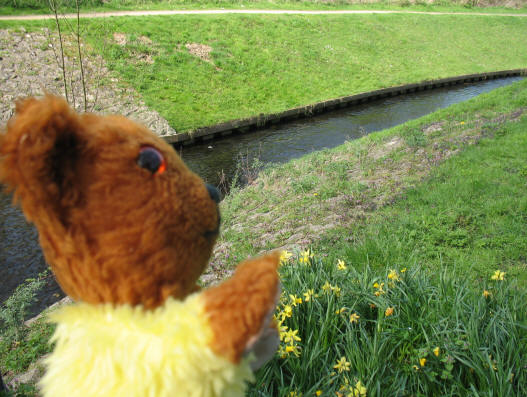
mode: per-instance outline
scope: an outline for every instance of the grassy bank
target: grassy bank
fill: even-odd
[[[250,395],[281,396],[319,395],[356,396],[410,395],[435,396],[521,396],[527,393],[525,376],[527,336],[526,254],[527,184],[527,80],[392,129],[266,171],[257,184],[232,195],[223,205],[227,226],[222,238],[228,252],[241,258],[262,248],[311,243],[311,249],[301,250],[282,266],[283,293],[277,316],[281,331],[282,344],[276,357],[259,373]],[[263,246],[246,249],[258,240]]]
[[[137,90],[148,106],[158,111],[178,132],[229,120],[285,110],[300,105],[390,86],[464,74],[525,67],[527,63],[524,34],[527,29],[527,18],[466,16],[390,15],[309,16],[278,15],[226,15],[212,16],[132,17],[82,21],[84,36],[96,54],[102,54],[109,66],[118,76]],[[49,25],[54,30],[53,22],[23,22],[29,30]],[[2,22],[0,26],[20,26],[20,22]]]
[[[132,18],[117,18],[111,23],[93,20],[87,23],[86,30],[97,34],[87,38],[92,46],[103,55],[111,67],[140,93],[148,105],[158,111],[178,132],[233,119],[274,112],[331,98],[401,84],[462,74],[525,67],[527,59],[523,37],[527,27],[527,19],[474,17],[386,15],[352,16],[228,16],[195,16]],[[125,37],[119,46],[114,39],[116,32]]]
[[[522,36],[527,29],[527,19],[471,17],[385,15],[367,16],[231,16],[138,18],[117,19],[109,26],[93,20],[88,26],[89,31],[105,33],[89,39],[90,43],[103,54],[111,67],[140,93],[148,105],[158,111],[178,132],[233,119],[274,112],[331,98],[401,84],[462,74],[523,67],[527,64],[527,54]],[[126,38],[126,45],[117,45],[113,39],[114,33],[123,33]],[[194,56],[186,45],[200,44]]]
[[[494,268],[502,265],[515,276],[527,281],[524,269],[527,236],[524,226],[527,204],[526,200],[525,162],[522,155],[527,137],[524,133],[527,110],[527,81],[524,80],[403,125],[350,142],[334,149],[317,152],[286,164],[265,169],[255,184],[227,197],[222,208],[224,224],[221,242],[227,253],[236,252],[239,259],[267,249],[315,244],[317,250],[333,259],[343,255],[351,262],[376,267],[395,266],[419,263],[432,269],[448,263],[452,267],[469,275],[487,277]],[[227,260],[220,251],[216,259],[218,265],[234,263],[231,255]]]
[[[302,1],[290,0],[271,1],[259,0],[240,1],[232,0],[175,0],[111,0],[107,1],[95,0],[80,0],[79,5],[82,12],[99,12],[129,10],[160,10],[183,9],[256,9],[335,10],[345,9],[358,10],[371,9],[378,10],[400,10],[450,12],[477,12],[496,13],[525,12],[527,8],[520,0],[509,1],[505,0],[485,1],[463,0],[412,1],[408,0],[381,0],[366,2],[359,0],[342,0],[332,1],[306,0]],[[43,0],[0,0],[0,15],[13,15],[46,14],[50,12],[48,2]],[[76,12],[76,7],[74,1],[58,2],[64,12]]]

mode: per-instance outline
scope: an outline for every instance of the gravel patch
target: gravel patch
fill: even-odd
[[[60,45],[57,34],[46,29],[35,32],[28,32],[23,29],[17,31],[0,29],[0,92],[2,99],[0,106],[0,129],[14,113],[15,100],[29,96],[40,96],[47,92],[64,96],[64,80],[59,61]],[[174,135],[176,131],[157,113],[146,106],[136,91],[117,79],[108,69],[100,56],[90,55],[85,46],[81,44],[87,93],[87,111],[103,114],[121,114],[145,125],[160,136]],[[77,50],[71,37],[66,37],[65,51],[66,57],[65,64],[69,103],[80,112],[84,111],[84,99],[80,69],[77,57]]]

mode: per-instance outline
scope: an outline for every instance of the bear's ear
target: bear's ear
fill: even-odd
[[[0,182],[4,183],[9,190],[13,190],[16,198],[20,200],[27,218],[32,221],[38,215],[35,209],[43,206],[44,211],[51,212],[62,224],[67,223],[67,210],[77,204],[81,195],[75,187],[76,170],[82,146],[81,137],[82,126],[78,116],[63,99],[47,94],[42,100],[30,98],[16,104],[16,115],[9,121],[5,132],[0,139]]]

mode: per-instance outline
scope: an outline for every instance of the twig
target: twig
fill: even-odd
[[[76,32],[77,40],[77,45],[79,60],[81,75],[81,81],[83,89],[84,101],[84,110],[86,113],[87,109],[87,102],[86,85],[84,73],[83,63],[81,51],[80,38],[80,13],[79,2],[80,1],[76,0],[77,23],[77,34]]]
[[[62,68],[64,84],[64,88],[66,100],[69,102],[69,98],[68,94],[67,85],[65,65],[65,59],[63,46],[63,42],[61,30],[61,26],[59,21],[58,14],[57,6],[54,0],[48,0],[48,3],[55,16],[55,20],[58,32],[61,52]]]

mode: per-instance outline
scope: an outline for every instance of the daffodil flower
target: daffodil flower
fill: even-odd
[[[394,311],[394,308],[392,307],[388,307],[385,311],[385,316],[388,317],[392,315],[393,315]]]
[[[391,280],[395,282],[396,281],[400,281],[400,277],[399,276],[395,270],[391,269],[387,277]]]
[[[291,306],[296,307],[294,306],[298,306],[297,305],[302,303],[302,299],[297,297],[298,296],[290,294],[289,297],[291,301]]]
[[[350,367],[351,363],[347,361],[345,357],[343,355],[337,362],[337,364],[332,367],[335,369],[337,369],[339,373],[341,373],[345,371],[350,371]]]
[[[435,347],[433,350],[434,355],[437,357],[438,357],[440,353],[440,349],[439,347]]]
[[[350,316],[350,322],[353,323],[358,323],[358,321],[360,317],[357,313],[352,313]]]
[[[308,249],[302,252],[300,257],[299,260],[300,263],[309,264],[311,259],[314,257],[314,253],[310,251],[309,247]]]
[[[300,350],[298,346],[296,345],[288,345],[285,347],[285,351],[287,354],[292,353],[297,357],[301,356],[300,355]]]
[[[330,281],[326,281],[326,283],[322,286],[322,290],[325,292],[327,292],[333,289],[332,288],[332,287],[330,283],[328,282]]]
[[[301,338],[297,336],[298,332],[298,330],[288,330],[284,335],[284,342],[288,344],[294,344],[296,340],[297,341],[301,341]]]
[[[341,288],[337,286],[332,286],[331,289],[336,296],[339,297],[340,297],[341,293]]]
[[[355,397],[365,397],[367,394],[367,388],[362,384],[360,380],[355,384],[355,385],[353,389],[352,390],[352,396]]]
[[[316,297],[316,296],[313,289],[309,289],[303,294],[304,296],[304,301],[306,302],[310,301],[312,297]]]
[[[491,275],[491,280],[499,281],[503,281],[506,274],[506,273],[499,270],[496,270],[492,276]]]
[[[340,259],[338,259],[337,264],[337,269],[340,270],[346,270],[347,268],[347,266],[346,266],[344,261]]]
[[[292,253],[286,250],[282,250],[284,251],[281,251],[279,261],[280,265],[285,265],[292,256]]]
[[[289,305],[285,305],[281,313],[283,318],[290,318],[292,315],[292,307]]]
[[[419,361],[420,366],[423,367],[424,367],[427,361],[427,359],[425,358],[420,358]]]

